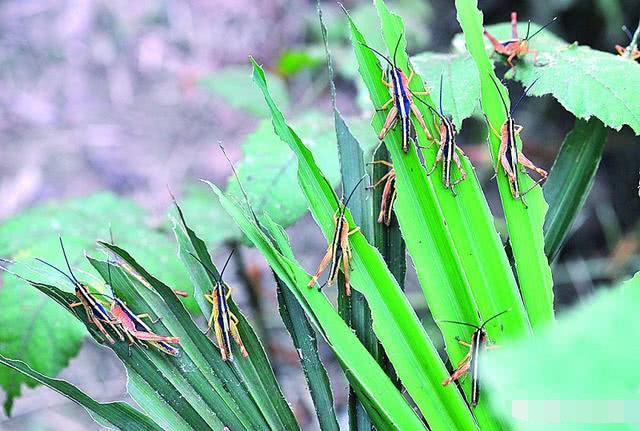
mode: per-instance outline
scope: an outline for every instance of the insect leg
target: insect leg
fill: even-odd
[[[378,111],[383,111],[387,109],[390,104],[394,101],[394,98],[392,97],[379,108],[375,110]]]
[[[244,358],[249,356],[248,352],[245,347],[242,340],[237,327],[238,320],[236,316],[230,313],[230,316],[235,323],[230,324],[230,330],[232,337],[235,341],[239,347]]]
[[[438,150],[433,166],[427,173],[427,175],[431,175],[435,170],[438,164],[442,158],[443,154],[443,147],[442,142]]]
[[[522,151],[521,150],[518,154],[518,162],[526,168],[528,169],[536,172],[545,180],[548,175],[548,173],[544,170],[536,166],[524,155]]]
[[[345,279],[345,287],[346,295],[349,296],[351,295],[350,280],[350,274],[349,272],[350,260],[346,253],[343,256],[342,265],[343,263],[343,271]]]
[[[378,136],[379,140],[383,140],[389,130],[396,119],[396,118],[398,114],[398,110],[396,106],[394,106],[389,112],[387,116],[384,124]]]
[[[468,372],[468,371],[470,367],[470,360],[466,360],[460,367],[454,371],[454,373],[442,382],[443,387],[444,386],[448,386],[447,385],[458,379]]]
[[[466,173],[463,167],[462,167],[460,158],[455,149],[453,155],[454,161],[461,175],[461,177],[457,180],[452,183],[452,186],[456,185],[466,179]],[[455,148],[458,149],[458,147]]]
[[[332,251],[331,246],[329,246],[315,273],[312,277],[308,284],[308,287],[313,287],[317,283],[317,279],[327,266],[331,260],[333,255]]]
[[[414,102],[412,101],[410,105],[410,108],[413,113],[418,121],[420,125],[423,129],[428,140],[433,140],[433,138],[428,129],[426,126],[424,119],[421,112],[419,110]]]

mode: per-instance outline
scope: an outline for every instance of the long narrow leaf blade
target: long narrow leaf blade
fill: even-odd
[[[233,299],[229,298],[228,303],[230,311],[238,318],[238,331],[249,353],[249,358],[243,358],[239,349],[234,343],[232,347],[234,351],[234,360],[224,364],[238,374],[243,381],[255,404],[259,407],[262,414],[273,429],[295,429],[299,427],[291,410],[283,395],[263,347],[250,324],[237,307]],[[204,295],[210,291],[215,281],[192,255],[198,256],[217,277],[219,273],[211,261],[210,255],[203,240],[188,226],[181,208],[175,203],[178,216],[178,222],[174,229],[179,246],[178,254],[185,266],[194,286],[194,292],[198,296],[197,301],[204,315],[210,317],[212,305],[204,299]]]
[[[588,121],[578,119],[573,129],[566,137],[549,175],[544,187],[544,194],[549,206],[544,225],[545,243],[545,252],[550,262],[554,260],[561,248],[563,242],[569,233],[572,225],[578,213],[583,206],[590,191],[601,159],[604,145],[606,141],[607,133],[605,126],[600,120],[593,118]]]
[[[42,374],[35,371],[23,362],[10,359],[0,355],[0,363],[21,373],[52,389],[85,408],[92,416],[95,420],[105,427],[117,429],[123,431],[162,431],[162,428],[149,417],[136,410],[128,404],[121,402],[100,403],[66,381],[47,377]]]
[[[298,264],[280,253],[261,229],[253,223],[240,207],[228,198],[214,185],[210,184],[224,208],[235,221],[244,233],[260,251],[279,278],[285,282],[294,293],[312,323],[325,338],[340,362],[351,385],[355,387],[362,400],[366,400],[366,406],[370,406],[369,414],[378,429],[424,429],[423,425],[402,395],[395,387],[350,329],[340,317],[326,297],[315,289],[308,289],[307,284],[310,277]],[[280,248],[286,248],[287,244],[281,243]]]
[[[466,405],[457,390],[450,386],[442,387],[441,382],[448,374],[444,365],[407,299],[384,263],[378,251],[367,242],[362,233],[355,232],[349,238],[352,253],[351,274],[352,286],[364,295],[371,309],[374,331],[383,345],[403,384],[426,418],[433,429],[473,429],[475,425]],[[337,199],[329,184],[317,166],[312,154],[288,125],[269,94],[265,77],[261,67],[252,58],[254,69],[254,80],[262,91],[266,102],[271,111],[274,128],[281,139],[291,147],[298,159],[298,179],[310,205],[311,211],[326,237],[332,237],[334,226],[333,218],[338,208]],[[355,225],[348,209],[343,212],[351,228]]]
[[[503,208],[506,220],[521,292],[532,327],[537,330],[553,321],[554,317],[552,279],[551,271],[544,250],[543,225],[547,206],[539,186],[534,186],[526,196],[528,208],[524,206],[523,202],[512,197],[509,184],[497,158],[500,142],[499,136],[489,131],[489,145],[496,171],[498,172],[497,180]],[[506,120],[506,114],[499,94],[490,77],[497,81],[491,63],[484,48],[482,15],[477,8],[477,0],[456,0],[457,16],[465,37],[467,49],[474,59],[480,75],[482,107],[488,119],[491,129],[498,130]],[[522,190],[528,190],[535,184],[529,176],[522,172],[519,176]],[[498,83],[506,103],[508,97],[502,85]]]
[[[336,102],[336,90],[334,80],[334,72],[328,43],[327,30],[324,24],[319,2],[318,3],[318,12],[322,36],[326,55],[334,117],[334,124],[336,132],[338,151],[343,189],[343,194],[348,192],[351,198],[348,204],[355,221],[367,239],[372,242],[374,233],[372,209],[369,194],[364,187],[358,187],[359,182],[366,176],[363,153],[358,142],[353,135],[339,112]],[[365,299],[360,292],[353,291],[349,299],[343,289],[344,276],[340,276],[339,304],[347,304],[344,311],[349,314],[348,319],[357,336],[363,343],[372,356],[379,361],[378,342],[372,328],[370,311]],[[370,431],[372,426],[370,419],[354,392],[350,389],[349,400],[349,417],[352,431]]]

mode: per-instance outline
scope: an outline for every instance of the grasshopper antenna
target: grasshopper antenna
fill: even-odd
[[[430,105],[425,101],[419,97],[412,93],[412,96],[416,99],[422,103],[441,119],[444,120],[444,116]]]
[[[379,51],[372,47],[364,43],[360,42],[359,43],[373,52],[382,58],[393,68],[395,68],[394,64],[392,63],[390,59]]]
[[[498,313],[491,317],[483,323],[479,329],[483,329],[489,322],[498,317],[510,311],[512,309],[510,308]]]
[[[198,257],[194,254],[190,252],[189,253],[192,257],[196,259],[203,267],[213,278],[217,280],[218,283],[222,283],[222,277],[227,266],[229,262],[235,251],[233,248],[227,259],[219,276],[216,276],[210,268]]]
[[[401,33],[396,43],[396,45],[394,49],[394,53],[393,58],[394,68],[397,68],[397,63],[396,59],[398,50],[403,34],[404,33]]]
[[[634,41],[633,40],[633,36],[632,34],[626,25],[624,25],[623,24],[622,29],[625,33],[629,39],[630,42]]]
[[[497,83],[495,77],[494,79],[493,75],[489,74],[490,77],[499,94],[501,100],[507,114],[508,115],[510,115],[510,113],[502,93]]]
[[[531,40],[532,38],[543,30],[557,20],[558,17],[557,16],[553,18],[547,23],[535,32],[530,36],[524,39],[528,40]]]
[[[520,97],[512,108],[509,115],[513,116],[517,108],[528,92],[533,86],[540,78],[538,77],[533,81],[531,85],[530,85],[526,88],[525,89]]]
[[[476,329],[480,329],[482,328],[466,322],[447,320],[440,320],[437,322],[448,323],[457,324],[471,327]]]
[[[531,22],[531,20],[528,20],[526,36],[525,35],[525,40],[528,40],[529,38]]]
[[[364,174],[354,187],[348,196],[341,211],[341,217],[345,213],[347,206],[350,201],[350,200],[359,186],[363,181],[366,177]]]
[[[63,254],[67,267],[73,279],[79,284],[81,284],[80,283],[75,276],[71,268],[68,258],[66,254],[66,250],[65,250],[61,236],[59,236],[59,240]]]
[[[80,284],[80,283],[75,276],[71,270],[70,264],[69,264],[61,237],[59,237],[60,243],[67,266],[71,274],[71,276],[52,264],[40,258],[36,258],[36,260],[48,266],[63,275],[73,283],[71,284]]]
[[[443,101],[443,76],[441,73],[440,79],[439,98],[439,107],[441,116],[443,116],[443,109],[442,105]]]

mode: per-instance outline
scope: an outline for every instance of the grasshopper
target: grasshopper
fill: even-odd
[[[458,324],[468,326],[475,328],[471,338],[471,343],[467,343],[461,340],[457,340],[463,345],[469,347],[469,352],[459,363],[457,368],[452,375],[443,381],[441,385],[445,386],[460,378],[465,374],[470,371],[471,375],[471,404],[473,407],[477,406],[480,395],[480,389],[479,368],[481,352],[498,346],[488,346],[488,338],[485,326],[491,321],[510,310],[504,310],[488,319],[479,327],[470,323],[446,320],[441,322]]]
[[[522,131],[523,127],[516,124],[513,118],[515,111],[532,86],[537,82],[537,79],[525,90],[511,110],[508,109],[506,103],[495,79],[490,75],[491,79],[499,94],[506,113],[507,119],[501,127],[499,134],[487,120],[487,121],[493,133],[500,138],[501,142],[498,154],[498,159],[504,170],[509,182],[511,193],[514,199],[521,199],[526,208],[527,206],[523,196],[537,185],[546,179],[548,175],[546,171],[536,166],[517,148],[516,139],[517,135]],[[520,189],[518,178],[519,168],[519,164],[530,170],[537,172],[541,177],[532,187],[523,192]]]
[[[384,224],[388,227],[390,225],[392,212],[397,196],[397,191],[395,187],[396,173],[391,163],[385,160],[377,160],[370,163],[373,164],[383,164],[391,169],[374,184],[367,187],[371,189],[376,187],[384,182],[385,183],[381,200],[379,216],[378,215],[377,223]]]
[[[426,175],[431,175],[436,168],[439,162],[443,159],[443,166],[442,179],[445,188],[450,188],[455,197],[456,193],[453,187],[466,178],[466,173],[462,166],[458,151],[463,154],[463,152],[457,145],[455,141],[457,131],[455,126],[451,120],[443,114],[442,101],[443,78],[441,74],[440,81],[440,94],[439,107],[440,113],[425,102],[423,102],[427,107],[441,119],[440,130],[440,140],[439,147],[433,167]],[[452,162],[455,163],[460,173],[460,178],[452,182],[451,180]]]
[[[179,353],[179,350],[169,344],[178,344],[180,341],[178,337],[172,336],[164,336],[154,333],[150,327],[142,321],[143,318],[151,318],[147,313],[138,315],[132,312],[123,301],[116,297],[114,297],[111,303],[110,310],[112,316],[121,326],[129,341],[130,345],[135,344],[139,341],[145,341],[150,343],[163,352],[176,357]]]
[[[512,11],[511,15],[512,35],[512,39],[502,42],[499,41],[485,29],[484,34],[489,40],[493,46],[494,51],[506,58],[506,62],[512,67],[514,67],[513,60],[524,56],[529,53],[534,53],[534,62],[536,61],[538,52],[529,48],[529,41],[544,29],[555,21],[557,17],[554,18],[531,35],[529,35],[530,31],[531,22],[529,19],[527,26],[527,32],[524,39],[519,39],[517,24],[517,13]]]
[[[623,30],[629,39],[630,43],[627,47],[623,47],[620,45],[615,45],[615,48],[618,54],[621,56],[629,58],[635,61],[636,60],[640,59],[640,50],[638,49],[637,40],[638,39],[637,35],[640,31],[640,24],[636,31],[636,35],[632,35],[628,28],[626,26],[622,26]]]
[[[393,62],[387,57],[375,49],[365,44],[361,44],[382,58],[389,64],[388,76],[389,82],[382,77],[382,82],[389,90],[392,97],[377,110],[381,111],[386,110],[392,103],[393,105],[387,116],[383,126],[378,136],[379,140],[383,140],[388,132],[397,121],[400,121],[402,136],[402,147],[404,152],[408,153],[409,143],[411,136],[411,122],[410,115],[413,113],[426,135],[428,140],[432,140],[432,136],[426,126],[425,120],[413,100],[413,96],[420,95],[428,95],[427,91],[419,92],[414,92],[410,90],[409,85],[415,74],[409,66],[410,72],[409,78],[397,65],[396,57],[398,49],[402,36],[401,34],[394,49]]]
[[[138,341],[144,341],[148,342],[161,351],[170,355],[175,356],[179,355],[179,350],[169,344],[179,344],[179,338],[172,336],[164,336],[154,333],[150,327],[144,323],[143,318],[151,318],[147,313],[137,315],[127,307],[125,302],[115,296],[111,298],[110,312],[114,319],[119,324],[129,341],[129,345],[137,344]],[[109,284],[113,292],[113,287],[111,279],[111,262],[107,262]],[[113,236],[110,228],[111,242],[113,244]],[[157,323],[157,320],[152,322]]]
[[[103,323],[107,324],[118,336],[122,340],[124,340],[122,333],[118,327],[117,322],[110,313],[89,291],[87,287],[77,280],[73,272],[69,263],[61,236],[59,239],[64,258],[70,275],[53,265],[40,258],[35,258],[40,262],[52,268],[63,275],[72,282],[75,288],[75,294],[79,301],[75,303],[70,304],[71,309],[82,305],[86,313],[88,321],[96,326],[97,329],[103,334],[110,344],[115,344],[115,341],[103,325]]]
[[[213,328],[215,332],[217,343],[224,361],[233,359],[231,347],[231,338],[233,338],[239,347],[243,356],[248,358],[248,353],[242,341],[237,327],[239,320],[229,309],[228,305],[228,301],[231,295],[231,289],[222,279],[225,270],[233,254],[233,250],[227,259],[218,277],[202,260],[192,253],[190,253],[193,258],[197,260],[210,276],[216,281],[210,293],[205,295],[205,299],[212,304],[212,311],[208,323],[208,332]]]
[[[348,204],[354,193],[365,177],[363,177],[358,182],[342,205],[338,201],[338,208],[334,217],[334,223],[335,227],[332,240],[328,247],[325,255],[321,261],[315,273],[308,284],[309,289],[317,283],[318,278],[330,262],[329,276],[326,283],[330,286],[336,282],[341,262],[345,279],[345,285],[346,295],[350,296],[351,292],[350,285],[350,263],[352,256],[351,248],[347,237],[359,231],[359,227],[350,230],[348,221],[345,216],[345,212]],[[318,286],[318,290],[321,290],[322,286]]]

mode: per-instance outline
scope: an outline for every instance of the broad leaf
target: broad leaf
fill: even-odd
[[[34,257],[42,258],[62,268],[64,264],[57,235],[62,235],[74,267],[81,272],[91,268],[84,259],[78,258],[84,249],[92,248],[96,237],[109,238],[110,225],[115,238],[123,243],[135,246],[145,264],[157,271],[159,277],[179,289],[190,291],[189,286],[185,286],[186,274],[181,265],[170,258],[173,246],[168,238],[145,226],[145,212],[131,201],[106,193],[102,193],[61,203],[51,203],[32,208],[0,224],[0,254],[18,261],[19,265],[12,267],[14,271],[38,280],[47,277],[53,277],[68,289],[72,289],[68,281],[46,267],[34,261]],[[13,328],[0,332],[0,354],[24,361],[36,371],[54,376],[77,354],[84,336],[81,328],[58,307],[35,290],[8,274],[2,274],[4,286],[0,291],[0,328]],[[9,414],[14,397],[20,395],[20,385],[27,382],[31,387],[35,382],[7,368],[1,368],[0,373],[0,384],[7,393],[5,409]],[[195,304],[192,298],[185,298],[186,303],[192,309]]]
[[[480,82],[473,59],[468,53],[458,54],[448,54],[425,52],[411,58],[411,62],[416,72],[422,76],[428,86],[431,93],[431,99],[439,106],[440,97],[439,93],[440,77],[443,81],[442,109],[444,114],[451,117],[456,127],[460,130],[463,120],[469,117],[479,108]]]
[[[213,72],[200,78],[199,83],[201,87],[227,102],[230,106],[247,112],[257,117],[264,117],[268,116],[268,112],[261,103],[256,103],[259,94],[251,84],[251,77],[244,66],[229,66]],[[288,106],[289,102],[287,90],[283,80],[274,75],[269,75],[274,81],[274,97],[284,106]]]
[[[297,181],[295,156],[288,146],[281,141],[274,132],[270,122],[266,120],[259,125],[257,130],[249,136],[243,145],[244,158],[237,164],[236,169],[242,185],[245,189],[256,214],[269,213],[277,223],[287,226],[295,222],[307,211],[307,203]],[[331,117],[315,113],[311,113],[300,118],[294,123],[299,130],[317,159],[321,161],[321,166],[328,174],[329,181],[335,186],[340,183],[340,174],[337,150],[335,144],[335,134],[331,128]],[[364,137],[360,141],[364,146],[363,151],[369,155],[377,143],[364,121],[355,119],[350,123],[357,137]],[[242,196],[235,177],[231,176],[227,189],[227,193],[238,198]]]
[[[633,279],[613,289],[603,289],[584,303],[560,316],[552,331],[546,331],[540,335],[512,346],[497,349],[486,355],[483,370],[486,382],[484,395],[491,399],[491,404],[507,419],[511,421],[515,430],[581,431],[610,429],[625,430],[637,430],[637,421],[632,420],[638,400],[638,383],[640,379],[640,369],[634,366],[640,353],[640,344],[633,342],[640,331],[640,316],[636,308],[640,302],[640,275],[636,274]],[[565,418],[559,423],[550,423],[557,418]],[[621,423],[626,416],[628,423]],[[588,424],[592,417],[594,423]],[[511,415],[517,415],[518,421]]]
[[[637,90],[640,86],[640,64],[610,52],[602,52],[586,46],[579,46],[577,42],[570,44],[558,38],[549,31],[545,30],[531,39],[530,48],[538,51],[537,59],[534,53],[528,55],[509,72],[508,77],[512,77],[529,87],[535,80],[539,79],[530,91],[530,95],[539,96],[551,93],[562,106],[578,118],[586,120],[594,116],[601,120],[605,125],[618,130],[624,125],[630,126],[636,134],[640,134],[640,100],[637,96]],[[508,40],[511,36],[511,25],[506,23],[490,26],[486,29],[500,40]],[[523,36],[526,32],[526,23],[519,23],[519,30]],[[532,25],[532,31],[540,27]]]

